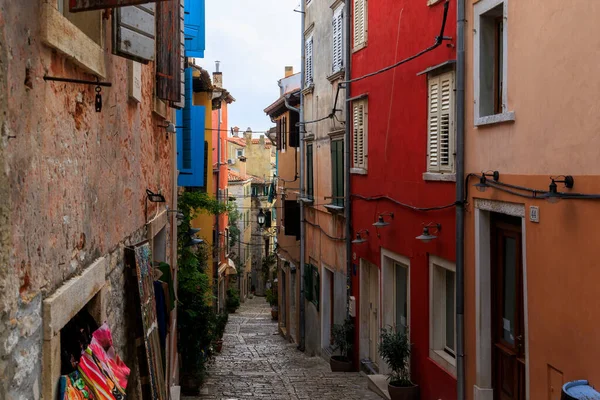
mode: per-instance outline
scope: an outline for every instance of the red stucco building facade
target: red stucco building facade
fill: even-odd
[[[388,326],[407,327],[412,345],[411,379],[421,387],[421,399],[456,399],[456,376],[455,281],[454,277],[455,247],[454,97],[454,70],[456,34],[456,2],[450,1],[444,36],[452,37],[433,50],[394,69],[351,84],[349,97],[353,114],[351,179],[352,234],[355,239],[359,233],[362,243],[352,243],[352,294],[355,300],[355,362],[365,368],[373,368],[384,374],[387,368],[376,353],[380,329]],[[442,25],[444,3],[438,1],[356,0],[352,2],[351,77],[356,78],[392,65],[433,45]],[[417,239],[427,224],[434,239],[427,243]],[[389,225],[378,227],[372,225],[381,217]]]

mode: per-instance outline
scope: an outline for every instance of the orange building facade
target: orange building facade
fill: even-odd
[[[473,399],[560,399],[562,384],[582,378],[597,386],[600,382],[600,345],[600,299],[597,288],[599,275],[595,251],[600,245],[600,237],[594,233],[592,223],[600,214],[600,202],[592,195],[600,193],[598,154],[600,117],[597,94],[600,90],[600,81],[596,73],[600,60],[600,38],[590,35],[600,14],[600,4],[566,3],[559,0],[534,0],[523,2],[512,0],[482,0],[467,3],[465,101],[465,165],[467,184],[465,231],[465,324],[466,395]]]

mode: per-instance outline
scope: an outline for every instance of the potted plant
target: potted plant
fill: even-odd
[[[228,313],[224,312],[216,315],[216,319],[215,326],[215,333],[216,337],[215,342],[215,350],[220,353],[222,349],[223,340],[222,339],[228,319]]]
[[[339,350],[340,355],[335,355],[330,357],[330,365],[332,372],[350,372],[353,370],[352,361],[348,355],[352,348],[353,334],[353,324],[349,318],[344,321],[344,324],[334,324],[332,328],[332,332],[333,350],[335,351]]]
[[[384,362],[388,365],[392,372],[388,380],[388,390],[392,400],[417,400],[419,397],[419,386],[414,384],[410,380],[409,362],[410,354],[410,344],[408,338],[408,333],[404,329],[398,330],[392,328],[388,329],[383,328],[381,332],[379,350],[379,354]]]
[[[271,308],[271,313],[273,321],[278,319],[278,302],[277,293],[271,289],[267,289],[265,293],[267,302],[270,304]]]
[[[228,288],[227,291],[226,308],[229,313],[235,313],[235,312],[240,305],[240,301],[239,292],[234,288]]]

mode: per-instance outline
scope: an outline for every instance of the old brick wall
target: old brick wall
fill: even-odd
[[[171,141],[166,140],[163,120],[153,113],[153,65],[142,66],[142,100],[139,104],[129,99],[127,90],[128,78],[126,60],[110,54],[110,20],[104,20],[106,79],[114,85],[103,89],[103,111],[97,114],[94,109],[94,86],[43,81],[44,75],[93,80],[93,76],[85,73],[68,59],[42,44],[39,38],[41,0],[0,1],[0,376],[0,399],[39,399],[41,383],[41,302],[68,279],[75,276],[99,256],[107,256],[112,260],[107,275],[109,291],[107,318],[114,332],[116,346],[130,365],[132,352],[125,345],[127,320],[124,316],[122,246],[145,238],[145,188],[162,192],[169,203],[172,183]]]

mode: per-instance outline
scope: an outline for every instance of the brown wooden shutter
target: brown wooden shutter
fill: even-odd
[[[180,17],[180,1],[164,1],[157,4],[157,47],[156,51],[157,55],[156,60],[156,94],[158,98],[173,102],[181,102],[181,40]]]
[[[164,0],[69,0],[69,12],[77,12],[101,9],[114,8],[119,7],[136,5],[148,3],[153,3]],[[172,0],[165,0],[168,1]]]
[[[300,146],[299,133],[299,128],[298,124],[299,120],[299,114],[294,111],[290,111],[289,115],[290,117],[290,122],[289,145],[291,147],[296,147],[296,148]]]
[[[279,152],[282,148],[282,119],[278,119],[277,121],[276,119],[276,147]]]

